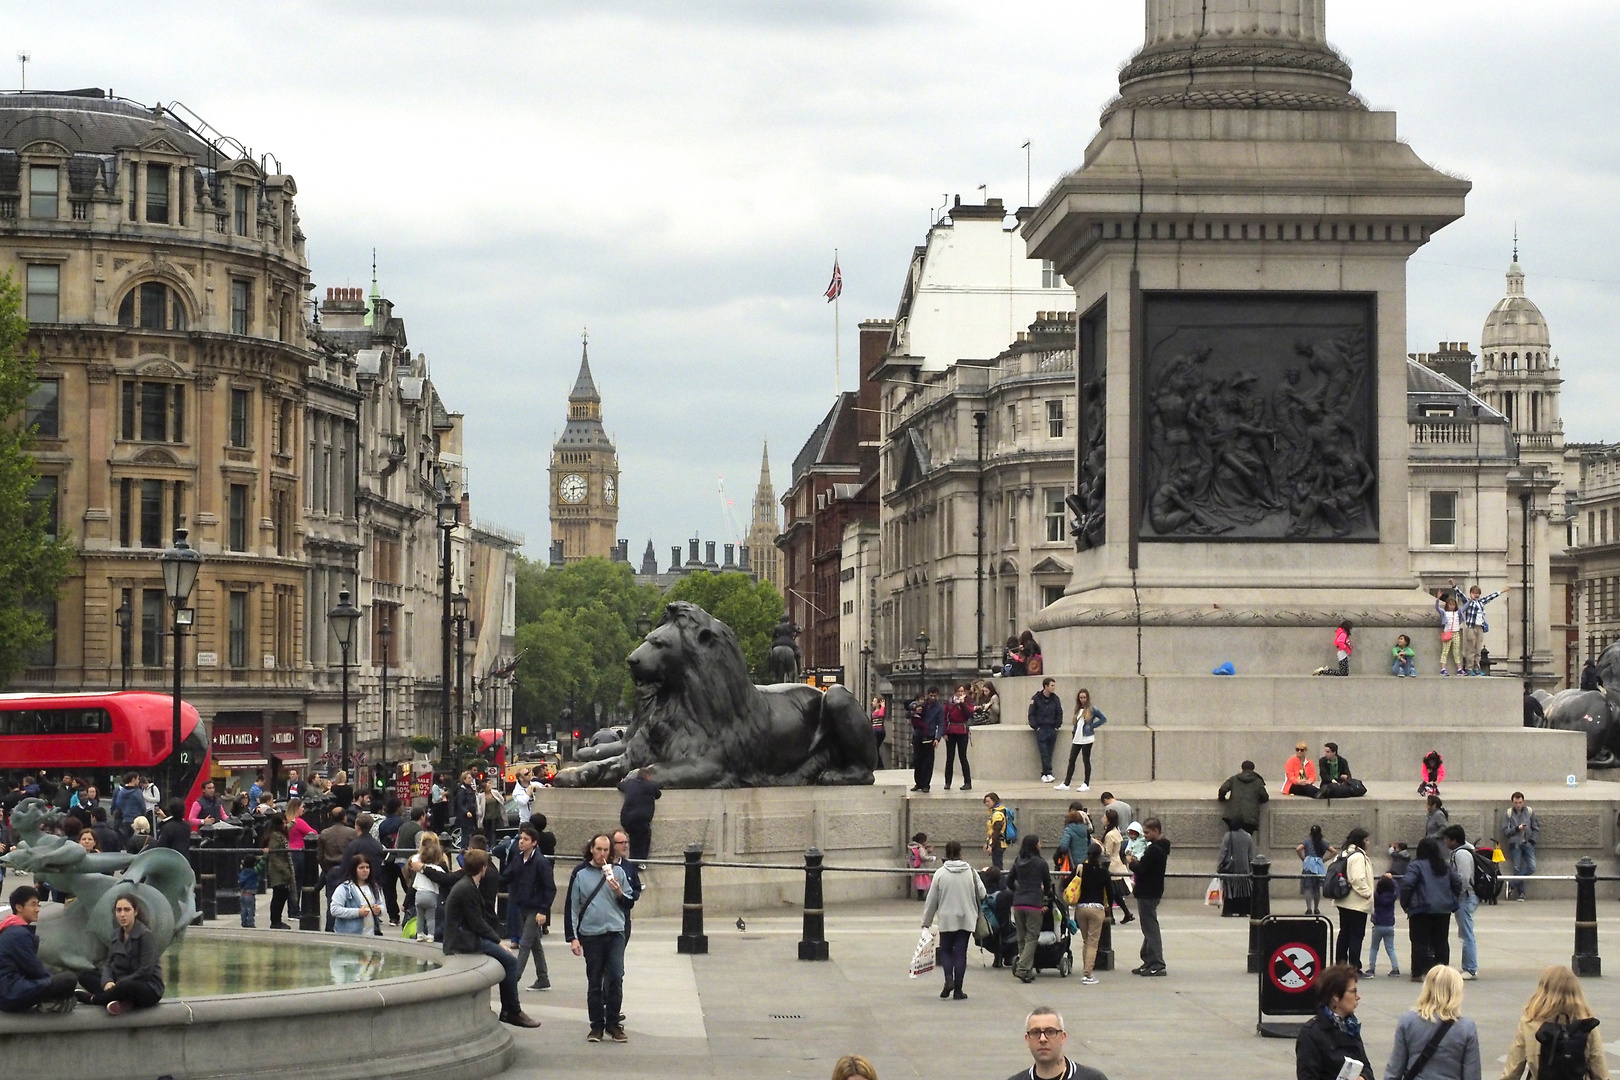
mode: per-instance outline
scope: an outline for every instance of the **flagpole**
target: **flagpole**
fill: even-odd
[[[835,322],[835,397],[841,393],[841,341],[840,308],[841,287],[834,294]],[[838,252],[835,247],[835,269],[838,264]]]

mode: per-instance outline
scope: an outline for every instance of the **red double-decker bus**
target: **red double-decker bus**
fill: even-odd
[[[0,773],[15,779],[27,774],[58,776],[63,773],[92,780],[103,797],[109,797],[126,772],[135,771],[165,787],[172,755],[173,697],[164,694],[136,691],[95,694],[0,694]],[[182,702],[181,740],[178,750],[178,789],[187,807],[198,797],[208,773],[209,745],[206,731],[195,708]],[[163,788],[166,801],[175,794]]]

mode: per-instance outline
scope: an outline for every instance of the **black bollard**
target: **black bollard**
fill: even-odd
[[[1264,854],[1256,853],[1251,862],[1251,911],[1249,933],[1249,945],[1247,957],[1247,972],[1253,974],[1261,972],[1265,967],[1269,958],[1262,955],[1261,923],[1270,916],[1270,861]]]
[[[217,920],[216,898],[217,892],[216,870],[217,857],[214,851],[208,848],[201,848],[196,851],[198,870],[199,898],[199,910],[205,922]]]
[[[702,888],[702,844],[692,844],[685,849],[685,870],[682,923],[682,930],[677,941],[678,954],[702,955],[708,952],[708,940],[704,930],[704,918]]]
[[[1115,960],[1112,945],[1112,918],[1105,918],[1100,931],[1097,951],[1094,964],[1094,971],[1114,971]],[[1111,915],[1111,909],[1107,914]]]
[[[1598,952],[1597,915],[1595,892],[1595,879],[1596,863],[1589,857],[1584,857],[1576,863],[1577,881],[1577,892],[1572,970],[1579,976],[1601,977],[1601,959]]]
[[[824,937],[824,920],[822,874],[823,853],[812,847],[805,852],[805,898],[803,916],[803,936],[798,945],[798,959],[808,961],[825,961],[829,959],[829,947]]]
[[[318,931],[322,929],[320,897],[323,880],[314,836],[307,836],[305,843],[301,876],[302,884],[299,923],[299,930]]]
[[[234,850],[214,851],[215,898],[214,905],[216,916],[239,916],[241,908],[238,881],[238,874],[241,867],[241,856]]]

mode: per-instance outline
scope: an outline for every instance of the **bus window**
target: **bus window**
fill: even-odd
[[[113,731],[110,714],[104,709],[93,708],[89,709],[27,710],[0,711],[0,735],[34,736],[97,734],[109,734]]]

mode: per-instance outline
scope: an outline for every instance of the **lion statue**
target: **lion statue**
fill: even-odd
[[[691,602],[671,602],[659,622],[627,659],[636,688],[635,712],[623,743],[602,749],[617,752],[557,773],[554,783],[564,787],[612,786],[635,770],[646,768],[663,787],[694,788],[872,784],[879,761],[869,722],[855,696],[841,685],[823,692],[806,684],[754,685],[734,630]]]
[[[1541,691],[1535,692],[1545,711],[1545,726],[1552,729],[1581,731],[1586,735],[1588,766],[1598,768],[1613,768],[1620,764],[1620,642],[1605,648],[1596,663],[1602,691],[1564,690],[1550,696]]]

